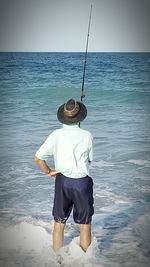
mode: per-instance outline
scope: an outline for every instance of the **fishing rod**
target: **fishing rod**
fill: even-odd
[[[83,75],[82,82],[81,95],[80,93],[81,98],[81,102],[83,102],[83,98],[85,97],[84,89],[85,75],[86,67],[87,59],[88,45],[89,40],[90,26],[91,22],[92,8],[92,3],[91,5],[90,14],[89,18],[88,31],[87,37],[86,48],[84,62]],[[80,128],[80,124],[81,124],[79,121],[79,126]]]
[[[90,26],[91,22],[92,8],[92,3],[91,5],[90,14],[89,18],[88,31],[87,37],[86,48],[84,61],[83,76],[82,81],[81,96],[81,102],[82,102],[84,97],[85,97],[84,89],[85,75],[86,67],[87,59],[88,45],[89,40]]]

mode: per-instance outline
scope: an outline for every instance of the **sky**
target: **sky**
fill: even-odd
[[[0,51],[23,51],[60,52],[58,51],[72,52],[85,51],[86,42],[90,9],[91,3],[93,7],[88,51],[95,52],[150,52],[150,0],[0,0]]]

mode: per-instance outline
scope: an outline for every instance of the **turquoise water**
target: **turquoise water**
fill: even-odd
[[[104,262],[104,266],[112,266],[112,261],[116,262],[114,266],[122,266],[123,259],[111,251],[115,243],[116,236],[132,225],[145,225],[149,221],[150,179],[150,70],[150,53],[89,53],[88,58],[85,85],[85,95],[84,102],[88,110],[88,117],[80,126],[90,131],[94,137],[94,160],[91,166],[91,175],[94,181],[95,213],[93,220],[93,234],[97,240],[101,256],[110,258],[110,262]],[[54,181],[41,174],[34,162],[34,155],[36,151],[51,131],[61,126],[56,117],[57,108],[70,97],[80,100],[80,96],[84,58],[84,53],[0,53],[0,136],[0,166],[1,170],[0,199],[1,225],[15,225],[19,223],[42,224],[52,221],[51,211],[53,204]],[[149,255],[149,240],[144,231],[148,231],[146,225],[145,230],[140,230],[140,240],[137,236],[137,247],[140,246],[141,262],[133,264],[132,257],[129,257],[129,266],[144,266]],[[132,244],[133,240],[127,239],[127,244]],[[53,166],[53,160],[50,158],[50,166]],[[73,235],[68,231],[70,237]],[[140,219],[142,223],[138,224]]]

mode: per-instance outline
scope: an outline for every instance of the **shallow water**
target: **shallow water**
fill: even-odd
[[[80,53],[0,53],[0,110],[1,114],[0,121],[0,165],[1,169],[0,198],[0,223],[1,255],[0,266],[76,266],[90,266],[133,267],[148,266],[150,254],[149,234],[150,216],[149,202],[150,198],[150,133],[149,129],[150,99],[150,53],[120,53],[89,53],[87,67],[84,102],[88,109],[88,117],[80,126],[92,132],[94,139],[94,160],[91,166],[91,175],[94,181],[95,212],[92,225],[92,243],[87,253],[83,253],[78,244],[79,231],[78,226],[73,224],[72,215],[66,227],[65,236],[65,246],[62,250],[58,259],[51,249],[51,243],[53,224],[53,219],[51,213],[53,204],[54,180],[46,177],[36,168],[33,158],[36,151],[51,131],[62,126],[57,122],[56,113],[58,106],[71,97],[80,99],[80,94],[84,54]],[[53,159],[48,162],[53,166]]]

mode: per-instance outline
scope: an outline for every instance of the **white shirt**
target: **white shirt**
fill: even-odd
[[[36,153],[35,156],[42,160],[47,160],[49,156],[54,155],[55,170],[59,171],[64,175],[71,178],[79,178],[84,177],[89,174],[89,162],[91,162],[93,158],[93,147],[92,142],[93,138],[91,133],[78,127],[78,125],[67,125],[63,124],[63,127],[54,131],[50,134],[46,140]]]

